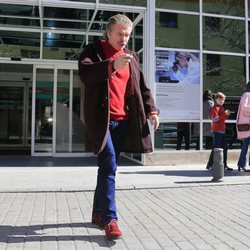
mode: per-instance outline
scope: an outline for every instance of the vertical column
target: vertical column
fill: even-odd
[[[145,14],[144,22],[143,26],[144,26],[144,41],[143,45],[144,49],[144,65],[143,63],[144,68],[145,76],[147,83],[151,90],[154,98],[156,102],[156,98],[155,79],[155,1],[147,0],[147,10]],[[151,127],[151,132],[153,147],[154,149],[154,133]],[[142,161],[144,161],[144,158],[142,158]]]
[[[248,0],[245,0],[245,35],[246,51],[246,82],[250,81],[249,80],[249,32],[248,15]]]
[[[202,5],[202,0],[199,0],[199,36],[200,44],[199,42],[200,58],[200,123],[199,121],[200,125],[199,142],[199,150],[202,150],[203,146],[203,107],[203,91],[204,93],[203,84],[203,26]]]
[[[53,105],[52,110],[53,108],[53,113],[52,117],[53,117],[52,123],[53,121],[52,134],[52,156],[55,156],[56,152],[56,142],[57,130],[56,132],[57,124],[57,106],[57,82],[58,68],[56,67],[54,67],[54,77],[53,94]]]

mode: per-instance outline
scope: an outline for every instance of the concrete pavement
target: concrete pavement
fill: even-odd
[[[44,192],[48,191],[52,192],[63,191],[93,191],[96,183],[97,167],[93,166],[67,166],[31,167],[33,166],[25,167],[0,167],[0,192]],[[250,183],[250,173],[238,172],[236,169],[232,172],[225,172],[224,181],[220,183],[211,183],[212,176],[212,172],[205,170],[205,166],[201,165],[180,165],[178,166],[119,166],[117,173],[117,190],[123,190],[128,189],[157,188],[180,187],[197,186],[220,185],[246,184]],[[228,165],[234,168],[236,167],[232,165]]]
[[[119,215],[119,225],[124,235],[122,239],[115,241],[106,241],[103,230],[90,223],[91,208],[97,168],[92,164],[83,167],[74,164],[67,166],[53,166],[0,166],[0,249],[9,249],[36,250],[47,249],[51,250],[100,249],[172,249],[237,249],[242,250],[250,248],[250,184],[250,174],[236,171],[225,173],[224,181],[220,183],[211,183],[212,175],[210,171],[205,170],[203,165],[159,166],[119,166],[117,177],[117,204]],[[232,163],[231,167],[237,168]]]

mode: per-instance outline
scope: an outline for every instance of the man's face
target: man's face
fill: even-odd
[[[218,98],[215,100],[217,104],[222,106],[224,104],[225,100],[224,98]]]
[[[117,50],[121,50],[121,49],[125,48],[126,45],[129,39],[130,35],[132,31],[132,28],[126,26],[120,23],[116,23],[118,24],[113,25],[109,31],[107,32],[109,44],[113,45],[111,46]]]

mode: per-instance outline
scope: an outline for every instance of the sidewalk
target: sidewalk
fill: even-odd
[[[97,166],[61,166],[31,167],[22,167],[0,167],[0,192],[43,192],[74,191],[91,191],[95,190],[97,171]],[[224,182],[218,183],[211,183],[212,172],[205,169],[205,166],[201,165],[180,165],[178,166],[119,166],[117,173],[117,190],[127,190],[148,188],[153,189],[158,188],[181,187],[219,185],[250,184],[250,173],[239,172],[235,169],[231,172],[225,172]],[[236,166],[230,165],[228,166],[236,168],[235,167]]]
[[[97,168],[93,164],[89,166],[81,166],[71,163],[75,166],[67,166],[67,161],[62,165],[45,166],[34,164],[34,166],[25,167],[21,164],[4,166],[0,167],[0,250],[12,250],[16,249],[29,250],[50,250],[121,249],[138,250],[150,249],[154,250],[161,249],[168,250],[183,249],[215,249],[222,250],[231,249],[244,250],[250,248],[250,194],[250,173],[237,172],[236,168],[233,172],[225,172],[224,182],[216,183],[211,182],[212,172],[204,169],[203,165],[167,166],[122,166],[118,167],[117,182],[117,202],[119,221],[119,225],[123,233],[122,239],[115,241],[107,241],[104,236],[104,231],[91,223],[91,210],[96,179]]]

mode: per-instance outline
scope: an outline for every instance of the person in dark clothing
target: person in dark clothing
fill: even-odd
[[[140,67],[138,55],[134,52],[125,48],[131,34],[133,24],[131,20],[124,15],[118,14],[110,18],[107,25],[105,35],[105,40],[97,41],[86,46],[79,59],[79,75],[85,87],[84,92],[84,111],[86,131],[86,149],[92,151],[97,155],[98,173],[92,213],[92,223],[93,223],[105,228],[105,234],[108,239],[114,239],[119,238],[122,234],[117,224],[117,212],[115,200],[115,181],[116,171],[120,153],[121,151],[126,152],[139,153],[152,152],[152,144],[147,119],[149,119],[155,131],[159,125],[159,111],[156,107],[149,88],[147,87],[142,73]]]
[[[177,125],[177,141],[176,150],[181,150],[182,142],[184,138],[185,146],[185,150],[189,150],[190,148],[190,128],[189,123],[185,122],[181,123],[182,122],[178,122]]]
[[[203,119],[211,119],[210,115],[210,111],[214,104],[213,96],[211,91],[207,89],[207,90],[204,91],[203,96]],[[211,123],[207,123],[203,123],[203,137],[205,140],[205,149],[212,149],[213,143],[213,142]],[[200,146],[200,142],[199,133],[200,130],[199,125],[195,127],[195,133],[198,137],[197,139],[196,150],[199,150]]]

